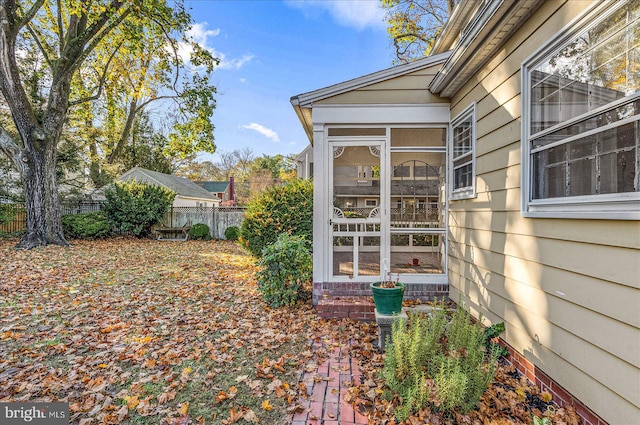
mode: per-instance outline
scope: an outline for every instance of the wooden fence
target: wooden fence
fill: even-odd
[[[178,227],[182,226],[189,221],[193,224],[204,223],[209,227],[211,236],[216,239],[224,239],[224,233],[227,228],[233,226],[240,227],[244,218],[245,207],[174,207],[172,206],[168,212],[164,220],[165,225],[171,227]],[[11,212],[13,216],[13,220],[4,225],[0,225],[0,232],[20,232],[25,230],[26,226],[26,213],[24,204],[16,203],[12,204],[0,204],[4,208]],[[104,203],[98,202],[80,202],[76,203],[64,203],[61,205],[62,215],[99,211],[103,208]]]
[[[0,216],[7,217],[11,220],[0,225],[0,232],[7,233],[22,232],[26,227],[26,212],[24,204],[16,203],[0,203]]]

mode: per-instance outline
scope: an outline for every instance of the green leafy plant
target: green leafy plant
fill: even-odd
[[[549,417],[547,417],[541,418],[537,416],[533,416],[532,424],[535,425],[551,425],[552,423]]]
[[[13,204],[8,204],[0,203],[0,225],[4,225],[12,222],[16,215],[16,209]]]
[[[209,240],[211,239],[209,226],[203,223],[197,223],[190,227],[189,232],[189,238],[196,240]]]
[[[104,238],[110,236],[112,224],[101,210],[96,212],[91,212],[75,214],[69,214],[62,217],[62,223],[64,231],[66,237],[71,238],[92,240]]]
[[[240,235],[240,229],[236,226],[230,226],[225,230],[224,235],[226,240],[235,241],[237,241]]]
[[[498,350],[493,350],[487,355],[485,347],[485,333],[480,323],[472,324],[468,311],[459,306],[450,317],[444,303],[437,303],[429,314],[419,313],[411,315],[409,321],[401,320],[394,322],[384,363],[382,375],[387,386],[401,396],[402,404],[396,411],[396,418],[400,421],[407,419],[409,415],[428,406],[443,411],[467,411],[476,406],[495,374],[499,354]]]
[[[152,226],[163,219],[174,200],[176,193],[164,187],[149,185],[133,181],[117,182],[104,192],[107,200],[103,208],[108,218],[116,228],[124,232],[129,232],[138,237],[150,236]]]
[[[312,221],[313,213],[313,185],[311,181],[297,179],[268,189],[249,203],[242,225],[240,233],[240,242],[253,256],[260,257],[264,247],[274,243],[279,235],[284,232],[296,236],[302,236],[308,245],[307,250],[311,247],[313,225]]]
[[[508,349],[497,342],[500,334],[505,331],[505,326],[503,322],[500,322],[485,328],[486,347],[489,352],[492,349],[496,349],[500,351],[500,356],[505,357],[509,355]]]
[[[265,301],[272,307],[279,307],[287,305],[292,305],[297,301],[304,284],[310,281],[312,276],[312,258],[308,250],[304,238],[283,233],[277,238],[276,242],[266,247],[263,252],[261,260],[256,264],[262,269],[256,273],[258,287],[262,294]]]

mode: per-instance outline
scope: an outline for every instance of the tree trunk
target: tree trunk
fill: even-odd
[[[27,166],[22,174],[25,196],[25,204],[27,216],[27,227],[26,232],[16,248],[27,249],[52,244],[64,246],[68,245],[63,233],[56,175],[56,165],[55,144],[48,140],[44,152],[39,152],[36,148],[26,152]],[[28,145],[34,146],[33,142]]]

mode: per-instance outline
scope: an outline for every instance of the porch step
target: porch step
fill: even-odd
[[[371,297],[333,297],[325,296],[319,300],[316,307],[318,316],[324,319],[334,319],[349,318],[362,321],[371,321],[375,320],[375,306]]]

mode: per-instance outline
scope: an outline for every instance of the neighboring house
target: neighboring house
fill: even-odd
[[[297,174],[298,178],[303,179],[309,179],[313,177],[313,147],[310,143],[295,159],[297,167]]]
[[[229,181],[206,181],[204,182],[197,182],[201,187],[207,191],[216,195],[223,203],[231,199],[230,194],[230,188],[231,186]]]
[[[117,181],[127,181],[134,180],[143,183],[152,185],[163,186],[176,192],[177,194],[173,204],[174,207],[217,207],[220,203],[220,199],[214,194],[207,191],[195,183],[185,178],[153,171],[138,167],[134,167],[119,177]]]
[[[338,297],[370,296],[369,285],[390,270],[407,284],[407,297],[424,299],[444,295],[461,302],[486,323],[505,322],[504,340],[513,350],[512,361],[560,403],[575,403],[584,423],[638,424],[640,407],[640,110],[639,1],[462,1],[458,4],[429,57],[293,97],[291,102],[313,147],[315,165],[313,302],[320,307]]]

